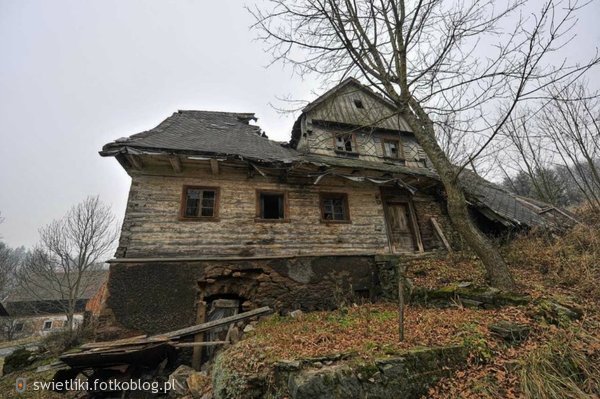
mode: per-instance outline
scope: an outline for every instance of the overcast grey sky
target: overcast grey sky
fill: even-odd
[[[177,109],[192,109],[255,112],[259,118],[258,122],[272,139],[288,140],[293,120],[293,116],[281,117],[268,103],[277,103],[277,97],[291,94],[295,98],[312,99],[316,84],[303,81],[277,66],[265,69],[270,59],[249,29],[252,19],[238,0],[0,0],[0,210],[6,221],[0,225],[0,235],[11,246],[31,246],[38,240],[37,228],[66,213],[70,206],[90,195],[97,195],[112,206],[118,218],[123,217],[130,179],[113,158],[100,158],[98,152],[104,143],[154,127]],[[574,54],[600,45],[600,6],[597,2],[586,11],[577,27],[578,37],[569,51]]]
[[[277,66],[266,69],[269,59],[249,28],[252,20],[240,1],[169,0],[84,0],[0,0],[0,210],[6,221],[0,225],[0,234],[9,245],[33,245],[37,240],[37,228],[66,213],[67,209],[90,194],[99,194],[104,201],[110,203],[119,218],[123,216],[130,180],[114,158],[101,158],[98,153],[104,143],[154,127],[177,109],[192,109],[255,112],[259,118],[258,122],[272,139],[288,140],[293,116],[283,117],[268,105],[290,93],[299,98],[311,98],[311,86]]]

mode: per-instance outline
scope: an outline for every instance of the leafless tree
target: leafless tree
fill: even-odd
[[[575,22],[575,14],[584,4],[577,1],[545,1],[537,12],[529,12],[530,2],[518,0],[508,2],[486,1],[447,2],[439,0],[272,0],[250,10],[256,20],[254,27],[272,54],[274,63],[279,61],[292,66],[299,74],[316,74],[326,80],[336,80],[350,75],[358,77],[395,104],[398,115],[406,120],[437,171],[446,190],[449,215],[456,229],[483,262],[489,283],[503,289],[514,289],[514,282],[504,260],[491,242],[478,230],[469,216],[466,200],[458,179],[461,171],[486,150],[520,102],[537,98],[551,82],[572,82],[600,60],[597,53],[581,64],[562,63],[553,68],[548,59],[572,39],[571,30]],[[450,115],[454,116],[462,130],[454,131],[454,135],[469,135],[475,142],[467,160],[458,167],[450,161],[436,139],[436,124]]]
[[[18,258],[15,253],[15,251],[4,243],[0,241],[0,302],[2,302],[6,295],[14,279],[14,274],[16,271],[18,263]]]
[[[589,93],[583,84],[569,86],[554,86],[549,89],[552,96],[552,102],[542,112],[539,119],[539,130],[547,135],[548,139],[555,145],[554,150],[561,163],[572,178],[574,182],[587,201],[596,211],[600,212],[600,103],[597,93]]]
[[[600,211],[600,146],[598,142],[600,135],[600,107],[599,94],[587,91],[585,83],[581,82],[575,85],[563,86],[551,85],[548,90],[550,100],[535,113],[530,109],[519,110],[518,116],[511,116],[502,133],[510,145],[510,149],[501,153],[499,163],[505,173],[505,181],[516,192],[520,194],[529,191],[528,195],[556,205],[566,205],[575,198],[587,201],[595,210]]]
[[[511,116],[501,133],[511,145],[512,149],[503,152],[499,164],[501,169],[505,174],[506,182],[513,185],[512,189],[519,194],[530,196],[555,205],[562,205],[561,200],[564,196],[564,186],[557,181],[558,175],[554,169],[555,163],[555,153],[552,149],[553,144],[547,135],[540,132],[536,124],[536,118],[530,118],[531,113],[528,109],[522,112]],[[528,193],[522,192],[524,187],[517,187],[517,183],[527,186]]]
[[[42,302],[51,298],[54,305],[59,305],[66,316],[68,329],[72,331],[74,326],[73,319],[78,301],[89,288],[98,283],[99,270],[105,257],[114,249],[117,233],[114,223],[115,219],[109,206],[102,203],[98,197],[89,197],[82,202],[72,207],[63,218],[55,221],[40,229],[40,242],[27,257],[18,274],[18,284]]]

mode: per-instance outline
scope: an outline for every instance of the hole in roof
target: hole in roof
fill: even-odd
[[[361,100],[359,99],[354,99],[353,101],[355,106],[360,109],[363,109],[364,107],[364,106]]]

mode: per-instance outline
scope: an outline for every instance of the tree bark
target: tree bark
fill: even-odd
[[[450,162],[437,142],[434,130],[433,123],[418,103],[412,101],[411,106],[414,112],[402,112],[403,115],[413,130],[419,143],[430,159],[439,175],[447,195],[447,207],[450,220],[456,230],[480,259],[485,269],[486,280],[490,285],[499,289],[510,291],[516,288],[515,284],[507,265],[496,246],[477,228],[470,215],[464,193],[456,175],[456,167]]]

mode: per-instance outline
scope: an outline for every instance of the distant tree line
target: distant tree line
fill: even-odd
[[[503,131],[505,149],[498,152],[497,158],[500,169],[504,175],[503,185],[515,193],[560,206],[588,203],[595,211],[600,212],[600,104],[599,93],[589,91],[586,82],[581,82],[575,85],[565,86],[552,86],[548,91],[550,100],[537,109],[523,109],[509,120]]]

